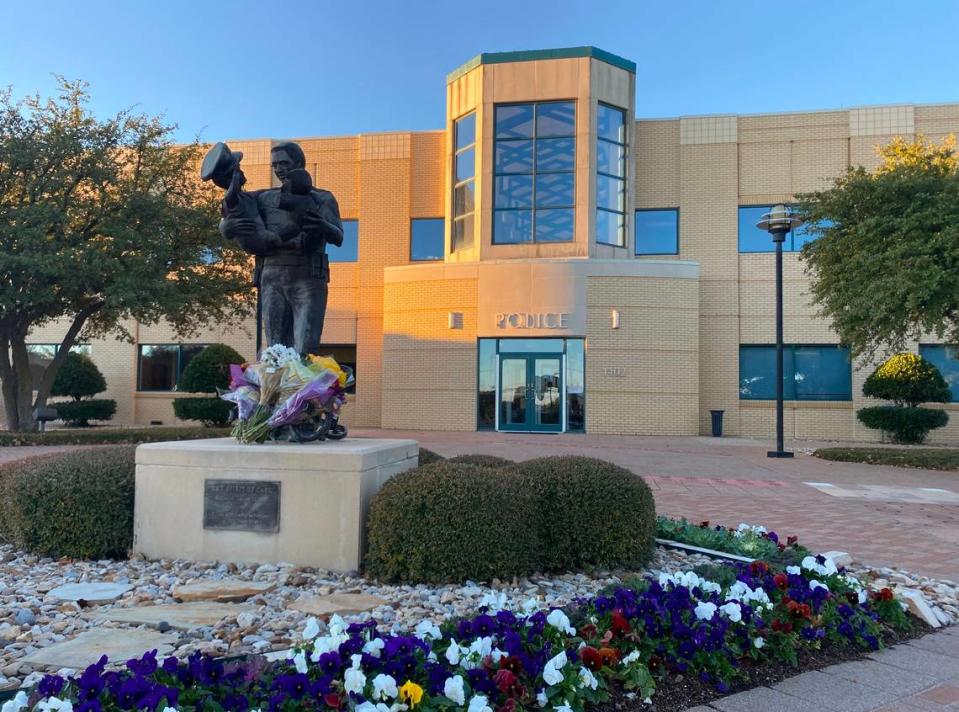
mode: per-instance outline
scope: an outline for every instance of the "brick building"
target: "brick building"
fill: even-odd
[[[896,137],[922,133],[935,140],[959,130],[959,105],[871,107],[798,113],[636,119],[635,64],[593,47],[480,55],[448,75],[445,128],[434,131],[300,139],[315,184],[336,194],[348,237],[342,248],[330,248],[332,277],[323,351],[356,366],[357,384],[344,419],[351,426],[464,430],[479,429],[687,435],[708,433],[710,409],[723,409],[727,435],[770,436],[774,420],[774,244],[754,227],[761,213],[796,194],[827,186],[850,166],[876,164],[874,147]],[[808,236],[800,229],[785,242],[786,435],[803,438],[876,439],[855,419],[867,370],[850,363],[833,332],[808,303],[806,278],[796,252]],[[130,325],[136,343],[97,340],[86,347],[105,374],[120,424],[172,423],[177,374],[204,343],[225,342],[254,357],[253,323],[210,330],[188,344],[178,344],[165,326]],[[243,166],[252,188],[270,187],[269,140],[228,142],[244,153]],[[959,389],[959,361],[951,349],[931,341],[914,347],[936,362]],[[55,326],[30,337],[38,356],[60,337]],[[933,437],[956,441],[959,420]]]

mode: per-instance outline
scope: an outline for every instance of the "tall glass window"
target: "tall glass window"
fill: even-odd
[[[330,246],[327,250],[330,262],[358,262],[358,220],[352,219],[343,219],[342,223],[344,238],[341,247]]]
[[[138,391],[175,391],[183,370],[192,359],[205,348],[206,344],[163,344],[151,345],[141,344],[139,348],[138,369]]]
[[[919,349],[920,356],[936,366],[950,387],[953,402],[959,402],[959,347],[952,345],[945,345],[941,344],[935,345],[920,344]]]
[[[39,386],[45,371],[56,355],[60,348],[60,344],[44,343],[33,343],[26,346],[33,390],[37,390]],[[70,352],[90,356],[91,348],[89,344],[76,344],[70,348]]]
[[[575,176],[575,101],[498,105],[495,110],[494,209],[493,242],[499,244],[573,241],[574,235]]]
[[[451,252],[472,246],[473,242],[475,199],[475,164],[476,118],[475,111],[455,121],[454,128],[453,203],[451,233]]]
[[[764,252],[775,252],[775,245],[770,234],[756,226],[764,214],[769,213],[774,205],[760,205],[758,206],[739,206],[738,215],[739,253]],[[818,237],[817,229],[811,225],[803,224],[786,234],[783,246],[783,251],[790,252],[800,251],[805,244],[814,240]],[[821,227],[827,227],[833,223],[824,221]]]
[[[412,219],[411,224],[411,234],[410,257],[411,261],[435,261],[444,259],[444,237],[445,221],[441,218],[436,219]]]
[[[635,255],[644,255],[678,254],[678,209],[649,209],[637,210],[635,214]]]
[[[625,246],[625,209],[626,163],[626,112],[621,109],[599,103],[598,108],[597,161],[596,232],[597,242],[620,247]]]
[[[852,399],[851,366],[848,348],[831,345],[785,345],[783,358],[784,390],[784,400],[826,400],[847,401]],[[740,372],[740,400],[770,400],[776,398],[776,347],[768,345],[741,345],[739,354]]]

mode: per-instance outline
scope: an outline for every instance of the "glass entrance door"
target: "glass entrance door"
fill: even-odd
[[[563,428],[563,409],[562,356],[557,354],[501,354],[500,361],[499,416],[499,429],[507,431],[530,431],[561,432]]]

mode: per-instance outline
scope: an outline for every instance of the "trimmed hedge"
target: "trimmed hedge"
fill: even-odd
[[[0,531],[18,547],[45,556],[96,559],[124,556],[132,545],[134,505],[135,448],[127,446],[61,453],[18,461],[0,468]]]
[[[228,388],[230,381],[229,365],[234,364],[243,364],[244,358],[236,350],[224,344],[209,344],[192,359],[184,369],[177,386],[179,391],[191,393],[215,393],[220,389]]]
[[[478,454],[422,465],[389,481],[371,502],[368,530],[367,574],[385,581],[424,582],[503,579],[539,571],[564,571],[597,568],[640,568],[650,560],[654,545],[656,518],[652,493],[639,475],[599,459],[576,457],[552,457],[516,463]]]
[[[444,461],[444,457],[426,448],[419,447],[418,462],[420,467],[421,466],[435,462]]]
[[[92,396],[105,390],[107,385],[102,374],[94,363],[87,355],[70,351],[65,357],[56,375],[50,391],[50,395],[68,397],[78,400],[84,397]]]
[[[891,406],[876,406],[863,408],[857,411],[857,418],[867,427],[881,430],[889,434],[894,442],[906,444],[919,444],[924,441],[929,431],[946,426],[950,417],[945,410],[893,405]]]
[[[116,411],[116,402],[111,399],[86,399],[51,403],[52,407],[56,408],[59,418],[72,427],[89,427],[89,420],[95,420],[102,421],[111,419]]]
[[[202,439],[230,436],[230,429],[212,429],[196,427],[152,427],[148,428],[119,428],[80,430],[49,430],[43,433],[9,432],[0,432],[0,447],[42,445],[136,444],[150,442]]]
[[[653,494],[643,479],[630,471],[609,462],[593,458],[573,456],[557,456],[524,461],[517,466],[519,490],[531,494],[536,503],[534,523],[542,545],[541,568],[550,571],[579,570],[585,568],[640,568],[651,559],[655,542],[656,516]]]
[[[465,455],[461,455],[449,458],[449,462],[472,465],[479,467],[493,468],[495,469],[512,466],[516,464],[514,461],[503,458],[497,456],[481,454],[469,454]]]
[[[206,427],[224,427],[232,421],[233,404],[216,397],[208,398],[196,397],[198,398],[178,398],[173,400],[173,408],[175,416],[179,419],[199,421]]]
[[[374,497],[370,507],[366,564],[368,574],[382,580],[410,582],[435,582],[507,578],[532,572],[536,564],[537,543],[535,530],[527,525],[534,507],[530,497],[517,492],[514,473],[439,460],[390,479]]]
[[[893,401],[896,405],[914,407],[926,402],[950,402],[951,393],[948,385],[935,365],[916,354],[904,352],[893,355],[878,367],[864,382],[863,391],[864,396]]]

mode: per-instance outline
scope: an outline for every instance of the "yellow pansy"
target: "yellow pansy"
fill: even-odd
[[[408,680],[399,690],[399,695],[402,700],[412,708],[419,704],[423,695],[423,688],[412,681]]]
[[[336,374],[341,387],[346,385],[347,375],[332,356],[319,356],[310,354],[309,359],[311,368],[316,371],[321,371],[325,369],[331,370]]]

